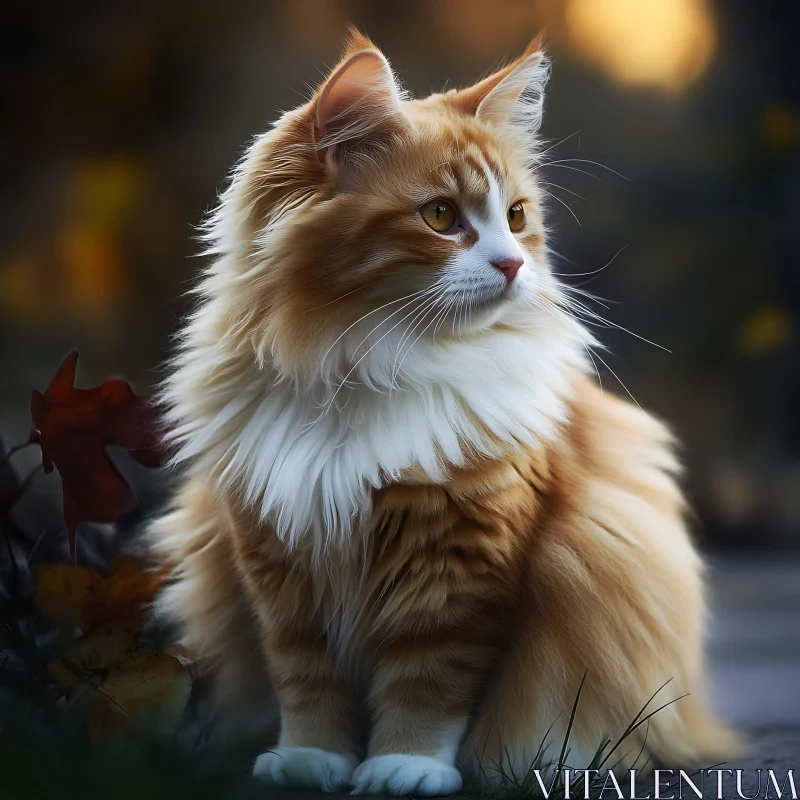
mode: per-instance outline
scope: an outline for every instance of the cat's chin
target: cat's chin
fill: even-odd
[[[506,313],[520,302],[522,297],[522,291],[515,283],[501,292],[487,293],[472,300],[465,313],[461,315],[460,324],[462,331],[475,332],[488,329],[502,321]]]

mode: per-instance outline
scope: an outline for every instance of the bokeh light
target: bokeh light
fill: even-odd
[[[568,31],[578,52],[598,64],[616,79],[631,85],[653,86],[672,90],[681,88],[701,74],[708,64],[714,48],[714,31],[711,17],[703,0],[569,0],[565,12]]]

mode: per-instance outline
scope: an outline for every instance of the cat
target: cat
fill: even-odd
[[[236,703],[255,716],[263,697],[272,697],[280,712],[280,738],[255,761],[254,775],[274,785],[369,794],[432,796],[459,791],[465,776],[488,775],[496,765],[523,777],[544,740],[558,752],[578,687],[584,682],[570,741],[572,766],[587,767],[603,736],[619,736],[653,695],[648,711],[682,694],[632,734],[624,750],[679,768],[733,753],[737,736],[704,708],[704,613],[702,562],[688,535],[674,443],[666,427],[639,408],[602,390],[591,376],[586,353],[594,343],[549,267],[537,141],[549,65],[536,39],[520,58],[469,88],[412,100],[401,88],[384,55],[366,36],[352,30],[341,61],[307,103],[285,114],[249,147],[205,230],[211,262],[196,291],[198,304],[185,326],[164,391],[170,433],[182,471],[173,507],[152,525],[154,547],[175,569],[160,606],[183,623],[186,643],[213,672],[226,710]]]

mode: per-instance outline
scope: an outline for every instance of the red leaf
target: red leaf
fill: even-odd
[[[143,466],[155,467],[163,463],[165,452],[157,434],[157,411],[146,398],[134,394],[129,384],[121,379],[112,379],[95,388],[81,389],[73,387],[79,351],[73,349],[62,361],[46,392],[33,391],[31,403],[32,425],[31,439],[41,444],[44,470],[49,473],[55,465],[62,479],[64,513],[68,529],[71,552],[74,558],[76,529],[79,522],[112,522],[137,507],[138,501],[122,476],[113,465],[105,450],[107,445],[121,445]]]

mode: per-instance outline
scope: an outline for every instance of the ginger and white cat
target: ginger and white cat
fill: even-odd
[[[571,740],[574,766],[585,767],[604,735],[619,736],[652,694],[669,678],[671,695],[692,694],[656,714],[632,739],[648,754],[675,768],[726,754],[736,738],[704,710],[702,635],[705,618],[701,563],[687,533],[670,434],[645,412],[602,391],[589,376],[584,352],[592,338],[572,316],[548,263],[536,144],[548,66],[536,42],[519,59],[472,87],[412,101],[400,88],[383,54],[366,38],[353,32],[342,60],[309,102],[286,114],[248,149],[209,224],[208,241],[214,259],[197,290],[199,302],[186,327],[165,394],[183,476],[173,509],[153,526],[155,545],[176,570],[162,606],[184,623],[187,644],[214,669],[226,703],[241,689],[256,714],[256,697],[273,691],[280,709],[280,738],[255,763],[255,774],[277,784],[359,794],[443,795],[460,789],[463,777],[498,762],[522,775],[551,725],[549,741],[560,742],[577,688],[587,676]]]

